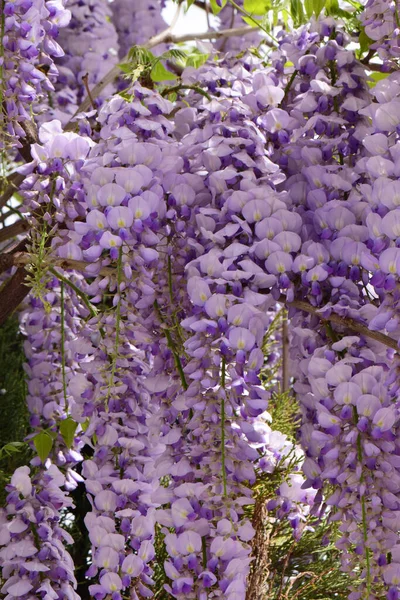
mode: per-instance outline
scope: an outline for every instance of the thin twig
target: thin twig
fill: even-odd
[[[161,43],[167,43],[176,44],[189,41],[204,40],[214,40],[229,37],[245,35],[255,31],[255,27],[247,26],[237,28],[224,30],[200,33],[192,33],[180,35],[173,35],[171,32],[172,24],[169,28],[149,40],[143,47],[150,49]],[[116,64],[100,81],[91,91],[91,95],[93,100],[97,98],[106,86],[110,84],[120,75],[121,71],[120,66]],[[74,128],[75,124],[71,122],[78,114],[89,111],[92,103],[88,97],[82,102],[70,121],[65,128],[66,132]],[[121,61],[121,63],[128,61],[130,57],[126,56]]]
[[[89,75],[87,72],[83,77],[82,75],[82,81],[86,90],[88,97],[93,109],[97,110],[97,107],[91,94],[88,81]]]
[[[398,342],[394,339],[380,332],[371,330],[366,326],[352,318],[348,317],[343,317],[333,312],[327,316],[320,315],[320,309],[303,300],[294,300],[291,302],[287,302],[284,296],[279,299],[289,307],[293,307],[316,316],[323,321],[328,321],[349,329],[364,336],[379,342],[397,351],[399,350]]]
[[[99,269],[95,275],[87,272],[86,269],[94,264],[83,261],[58,257],[49,258],[49,267],[59,267],[66,270],[74,270],[79,271],[90,277],[98,275],[107,276],[117,276],[116,268],[104,266]],[[24,252],[16,252],[11,254],[6,253],[0,254],[0,265],[5,265],[8,269],[12,266],[23,266],[31,264],[33,261],[31,254]]]
[[[288,328],[287,311],[284,311],[282,322],[282,392],[285,393],[289,391],[290,384],[289,377],[289,341]]]

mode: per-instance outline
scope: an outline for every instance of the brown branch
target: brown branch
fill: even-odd
[[[25,178],[25,176],[18,173],[15,173],[8,178],[8,184],[2,195],[0,197],[0,209],[5,206],[8,201],[18,189],[18,188]]]
[[[399,70],[397,68],[393,67],[389,69],[384,65],[382,64],[372,63],[368,63],[370,64],[365,65],[367,70],[371,70],[370,71],[383,73],[388,75],[391,73],[396,72]]]
[[[21,219],[16,222],[6,227],[0,228],[0,243],[12,238],[20,234],[25,233],[30,229],[30,225],[25,219]]]
[[[389,336],[377,331],[371,331],[368,327],[349,317],[343,317],[333,312],[328,316],[324,316],[320,314],[320,309],[303,300],[294,300],[291,302],[286,302],[286,299],[283,295],[279,300],[289,307],[293,307],[316,316],[323,321],[328,321],[351,330],[352,331],[379,342],[397,351],[399,350],[398,342]]]
[[[0,292],[0,325],[2,325],[7,319],[18,307],[28,293],[30,288],[25,283],[25,279],[26,275],[25,268],[20,267],[10,279],[6,281]]]
[[[7,219],[16,214],[11,208],[9,211],[2,213],[0,213],[0,223],[4,223]]]
[[[251,544],[252,548],[252,556],[253,560],[247,584],[246,600],[260,600],[267,598],[268,592],[269,568],[270,564],[269,551],[271,533],[266,526],[268,521],[267,500],[262,494],[255,501],[252,523],[255,533]]]

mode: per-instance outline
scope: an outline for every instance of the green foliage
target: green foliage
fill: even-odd
[[[66,444],[67,448],[71,448],[73,443],[74,439],[75,432],[78,424],[70,417],[60,422],[60,432]]]
[[[299,410],[298,402],[291,392],[279,393],[273,392],[272,396],[269,402],[268,411],[270,413],[272,420],[272,426],[274,430],[279,431],[284,434],[293,442],[295,442],[297,430],[300,423]]]
[[[168,61],[172,63],[186,58],[186,52],[177,48],[168,50],[159,56],[155,56],[150,50],[142,46],[133,46],[128,53],[128,61],[119,65],[126,78],[129,79],[132,83],[140,79],[152,88],[152,83],[163,81],[177,80],[177,75],[166,68],[163,62]]]
[[[243,7],[246,11],[253,15],[264,16],[272,7],[270,0],[244,0]]]
[[[193,67],[197,69],[203,65],[207,60],[209,58],[209,54],[203,53],[196,47],[192,47],[184,51],[184,56],[176,61],[179,66],[183,68],[188,67]]]
[[[164,566],[164,562],[169,558],[164,541],[164,535],[161,530],[160,526],[156,524],[154,549],[155,547],[156,559],[154,562],[154,579],[156,583],[155,586],[155,592],[154,596],[155,600],[169,600],[171,597],[169,593],[163,588],[164,584],[168,583],[168,579],[165,573]]]
[[[326,3],[326,0],[304,0],[304,4],[305,12],[308,18],[310,18],[314,15],[317,19],[324,8]]]
[[[218,15],[219,13],[222,9],[227,3],[228,0],[222,0],[221,2],[221,6],[218,6],[216,0],[210,0],[210,3],[211,9],[214,15]]]
[[[369,87],[373,87],[380,81],[388,77],[389,73],[374,72],[369,75],[369,79],[367,82],[369,86]]]
[[[269,564],[270,582],[268,600],[344,600],[348,598],[348,588],[350,584],[355,582],[345,573],[340,571],[340,554],[333,544],[327,544],[327,539],[332,536],[332,527],[325,516],[322,522],[312,518],[301,538],[297,541],[293,539],[293,534],[290,526],[285,520],[275,524],[270,538],[269,553]]]
[[[33,438],[33,442],[39,457],[43,464],[48,457],[51,451],[53,444],[53,438],[48,432],[42,431]]]
[[[27,463],[30,452],[28,446],[23,441],[29,430],[28,415],[26,404],[26,385],[23,364],[25,360],[23,349],[23,339],[19,331],[18,319],[11,316],[0,329],[0,459],[0,505],[4,504],[5,497],[4,486],[15,469]]]

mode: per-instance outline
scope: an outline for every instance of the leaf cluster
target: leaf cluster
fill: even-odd
[[[172,63],[186,59],[187,53],[183,50],[175,48],[170,49],[158,56],[154,55],[151,51],[143,46],[135,46],[130,49],[127,62],[123,63],[119,65],[126,78],[132,83],[138,80],[144,80],[147,84],[168,81],[175,81],[178,77],[175,73],[165,67],[164,62],[168,61]]]

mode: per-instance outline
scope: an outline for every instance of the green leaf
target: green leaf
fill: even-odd
[[[24,446],[26,446],[27,445],[23,442],[11,442],[7,444],[6,444],[1,448],[0,449],[0,458],[4,455],[9,455],[20,452]]]
[[[227,0],[222,0],[221,4],[221,8],[217,3],[216,0],[210,0],[210,3],[212,11],[214,15],[217,15],[227,3]]]
[[[292,18],[294,22],[295,26],[301,25],[301,24],[305,23],[305,16],[302,3],[301,0],[290,0],[290,10]]]
[[[209,56],[209,54],[202,53],[197,51],[192,53],[188,56],[187,57],[186,62],[186,66],[191,66],[197,69],[198,68],[204,64],[207,60]]]
[[[344,9],[340,8],[338,0],[326,0],[325,8],[326,12],[327,15],[338,16],[344,19],[350,19],[354,17],[353,13],[347,10],[342,10]]]
[[[264,16],[272,7],[269,0],[244,0],[243,9],[252,15]]]
[[[254,21],[254,20],[258,20],[257,19],[244,16],[245,15],[242,15],[242,19],[246,24],[255,28],[256,29],[257,27]],[[261,20],[259,20],[259,21],[261,25]]]
[[[193,4],[194,4],[195,0],[187,0],[186,9],[185,7],[185,11],[186,13]]]
[[[60,432],[66,444],[67,448],[71,448],[74,440],[74,435],[77,427],[77,423],[71,418],[70,417],[60,422]]]
[[[159,58],[159,60],[165,60],[169,59],[178,60],[182,60],[186,59],[187,55],[187,52],[183,50],[176,48],[174,48],[169,50],[162,54]]]
[[[87,418],[82,424],[81,422],[81,427],[83,432],[86,432],[87,428],[88,429],[90,422],[89,418]]]
[[[326,0],[304,0],[304,7],[308,18],[312,18],[313,13],[317,19],[324,8],[326,3]]]
[[[368,36],[365,32],[365,28],[362,28],[360,32],[358,42],[359,40],[360,51],[360,55],[364,54],[363,53],[368,51],[370,46],[370,45],[375,42],[370,38]]]
[[[173,73],[165,68],[163,64],[158,60],[151,70],[151,77],[152,81],[157,82],[176,80],[177,76]]]
[[[49,455],[53,445],[53,441],[51,437],[45,432],[41,432],[34,437],[33,441],[38,454],[42,462],[46,462],[45,461]]]
[[[373,87],[380,81],[388,77],[389,73],[386,73],[374,72],[369,75],[369,79],[367,81],[368,85],[372,88]]]

